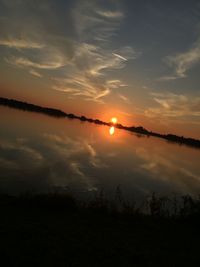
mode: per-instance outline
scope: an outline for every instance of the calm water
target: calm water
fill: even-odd
[[[0,107],[0,120],[1,124],[0,137],[0,192],[16,194],[24,192],[45,192],[53,189],[68,190],[81,194],[91,194],[103,188],[107,193],[114,192],[119,184],[124,195],[128,198],[134,197],[136,198],[156,192],[163,194],[169,194],[173,193],[182,194],[195,194],[200,193],[200,150],[174,144],[168,143],[164,140],[160,140],[155,138],[141,137],[116,129],[114,134],[111,135],[108,127],[100,126],[74,120],[52,118],[44,115]]]

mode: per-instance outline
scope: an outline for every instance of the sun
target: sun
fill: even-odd
[[[118,120],[117,119],[116,117],[112,117],[111,120],[112,123],[115,124],[116,124]]]

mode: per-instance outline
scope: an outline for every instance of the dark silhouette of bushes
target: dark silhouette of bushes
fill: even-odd
[[[15,108],[26,111],[36,112],[40,113],[44,113],[44,114],[56,117],[66,117],[66,113],[65,113],[62,111],[56,109],[44,107],[42,107],[32,104],[15,100],[12,99],[0,98],[0,105],[2,105]]]
[[[168,198],[160,197],[155,193],[147,199],[145,209],[137,207],[136,203],[125,201],[120,187],[118,186],[113,201],[108,200],[103,190],[97,193],[95,197],[87,203],[76,199],[68,194],[49,193],[36,195],[26,194],[19,196],[0,195],[0,212],[1,216],[0,225],[0,261],[2,266],[79,266],[121,266],[125,267],[134,266],[199,266],[200,208],[200,198],[194,199],[190,196]],[[174,200],[177,207],[174,212]]]
[[[17,207],[30,208],[44,209],[53,211],[54,210],[60,210],[68,212],[80,210],[85,211],[90,210],[103,211],[107,213],[114,213],[120,215],[128,214],[134,216],[165,218],[179,218],[200,217],[200,194],[198,197],[194,198],[189,195],[169,197],[165,196],[160,196],[155,193],[143,200],[143,203],[139,205],[136,201],[130,201],[126,200],[122,193],[121,187],[117,186],[115,193],[113,198],[107,198],[103,189],[97,192],[92,199],[85,201],[79,200],[73,196],[73,193],[58,193],[56,192],[44,194],[30,194],[28,193],[17,196],[4,195],[0,194],[0,207],[6,206],[11,204]]]

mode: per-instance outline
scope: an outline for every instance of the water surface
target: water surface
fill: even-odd
[[[37,193],[38,192],[47,192],[53,190],[70,190],[79,194],[89,195],[102,189],[109,195],[114,191],[119,184],[123,193],[128,198],[132,197],[136,198],[145,196],[155,192],[162,194],[190,194],[197,195],[200,191],[200,150],[178,145],[156,138],[138,135],[117,129],[111,136],[109,127],[102,126],[76,120],[52,118],[45,115],[35,113],[19,111],[5,107],[0,107],[0,119],[1,123],[0,140],[0,193],[17,194],[27,192]]]

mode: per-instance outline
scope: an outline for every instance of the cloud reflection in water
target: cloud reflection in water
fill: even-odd
[[[2,124],[2,130],[0,134],[0,191],[6,193],[19,193],[27,191],[38,192],[42,192],[50,190],[53,188],[69,188],[73,191],[80,192],[89,192],[104,189],[108,192],[113,192],[120,183],[123,193],[127,196],[141,197],[147,194],[154,192],[168,193],[175,192],[183,194],[188,193],[192,194],[200,191],[200,169],[198,161],[199,155],[199,151],[190,148],[173,145],[159,139],[143,137],[139,138],[135,135],[118,130],[114,138],[107,138],[110,131],[114,126],[110,128],[61,119],[47,118],[41,115],[36,115],[11,110],[6,119],[3,115],[1,116]]]

